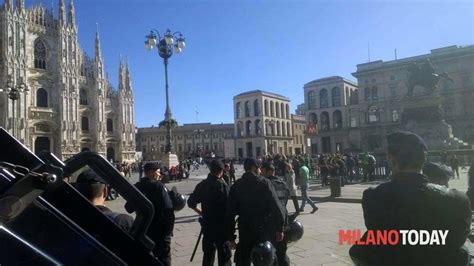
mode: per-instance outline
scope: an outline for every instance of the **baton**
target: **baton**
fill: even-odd
[[[193,251],[192,255],[190,259],[190,262],[192,262],[194,258],[196,252],[200,241],[202,236],[203,231],[202,226],[196,243],[196,244]]]

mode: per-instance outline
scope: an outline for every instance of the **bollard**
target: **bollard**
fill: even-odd
[[[337,178],[331,178],[329,179],[330,185],[331,197],[340,197],[341,195],[341,180],[338,176]]]

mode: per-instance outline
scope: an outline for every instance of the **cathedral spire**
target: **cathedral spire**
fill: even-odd
[[[74,4],[73,0],[70,0],[69,9],[69,13],[68,20],[69,24],[73,25],[74,26],[76,22],[75,19],[75,11]]]
[[[60,0],[59,5],[59,21],[60,25],[64,25],[65,23],[66,18],[65,13],[65,7],[64,0]]]
[[[24,0],[17,0],[16,2],[16,6],[18,10],[19,8],[19,11],[23,11],[25,9],[25,5]]]
[[[131,78],[130,70],[128,62],[128,60],[126,66],[125,81],[126,89],[130,91],[132,91]]]
[[[98,23],[96,23],[96,29],[95,46],[95,57],[97,58],[101,58],[101,52],[100,39],[99,32]]]
[[[5,3],[5,9],[8,10],[12,10],[13,2],[12,0],[6,0]]]

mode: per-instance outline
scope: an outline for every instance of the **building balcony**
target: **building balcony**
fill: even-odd
[[[35,107],[30,107],[29,110],[29,117],[30,119],[34,119],[43,120],[41,119],[48,120],[55,119],[57,115],[57,111],[56,113],[53,108]]]

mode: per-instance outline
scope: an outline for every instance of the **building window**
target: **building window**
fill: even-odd
[[[241,117],[241,104],[239,101],[236,105],[236,119],[242,118]]]
[[[256,135],[258,136],[262,135],[261,121],[258,119],[256,120],[255,121],[255,127]]]
[[[341,129],[342,127],[342,114],[340,110],[335,110],[333,114],[333,127],[336,129]]]
[[[392,113],[392,122],[398,122],[399,120],[399,114],[397,110],[393,110]]]
[[[390,89],[390,96],[394,98],[395,97],[397,97],[397,88],[394,86],[392,86],[388,89]]]
[[[42,88],[41,88],[37,90],[36,97],[36,106],[39,107],[48,107],[48,94],[46,90]]]
[[[280,105],[277,101],[275,104],[276,116],[277,118],[281,118],[280,113]]]
[[[274,102],[272,101],[270,101],[270,116],[273,117],[274,117],[274,113],[275,115],[274,110]]]
[[[374,88],[373,86],[371,92],[372,96],[372,100],[377,100],[378,98],[378,89],[375,85]]]
[[[34,67],[38,69],[46,69],[46,49],[44,44],[42,41],[36,40],[34,46]]]
[[[315,94],[312,90],[308,92],[308,109],[311,110],[316,109],[316,92]]]
[[[81,130],[84,131],[89,131],[89,122],[88,117],[83,116],[81,119]]]
[[[80,101],[80,105],[88,105],[87,93],[85,89],[81,89],[79,95]]]
[[[250,136],[252,131],[252,127],[251,126],[252,122],[250,120],[246,122],[245,132],[246,136]]]
[[[245,117],[250,117],[250,103],[251,102],[247,101],[245,103]]]
[[[286,118],[285,110],[285,106],[282,102],[280,105],[280,110],[281,118]]]
[[[353,127],[357,127],[357,118],[354,116],[350,116],[350,127],[355,128]]]
[[[214,151],[217,151],[218,149],[218,144],[216,143],[212,144],[214,145]]]
[[[265,100],[264,103],[264,108],[265,116],[269,116],[268,104],[268,100]]]
[[[373,106],[369,108],[368,113],[368,117],[369,123],[374,123],[379,122],[379,114],[378,110],[376,106]]]
[[[358,90],[351,90],[350,99],[350,104],[353,105],[357,105],[359,101]]]
[[[364,91],[364,97],[365,101],[369,101],[371,97],[370,96],[370,88],[365,88]]]
[[[286,119],[290,119],[290,117],[289,104],[286,104]]]
[[[260,109],[258,99],[255,99],[254,102],[254,116],[259,116],[260,114]]]
[[[242,137],[243,135],[243,124],[240,120],[237,124],[237,137]]]
[[[340,106],[341,104],[341,93],[339,88],[338,87],[334,87],[332,90],[332,106]]]
[[[328,131],[330,129],[330,125],[329,116],[328,112],[323,112],[321,115],[321,130],[324,131]]]
[[[322,89],[319,94],[320,96],[320,108],[327,108],[328,106],[328,94],[326,89]]]
[[[109,118],[108,118],[106,123],[107,132],[113,132],[113,120]]]
[[[182,152],[182,144],[178,144],[178,152]]]
[[[395,76],[393,75],[391,75],[390,78],[391,81],[394,81],[395,80]]]
[[[145,153],[146,153],[146,146],[143,146],[142,148],[142,152]]]

